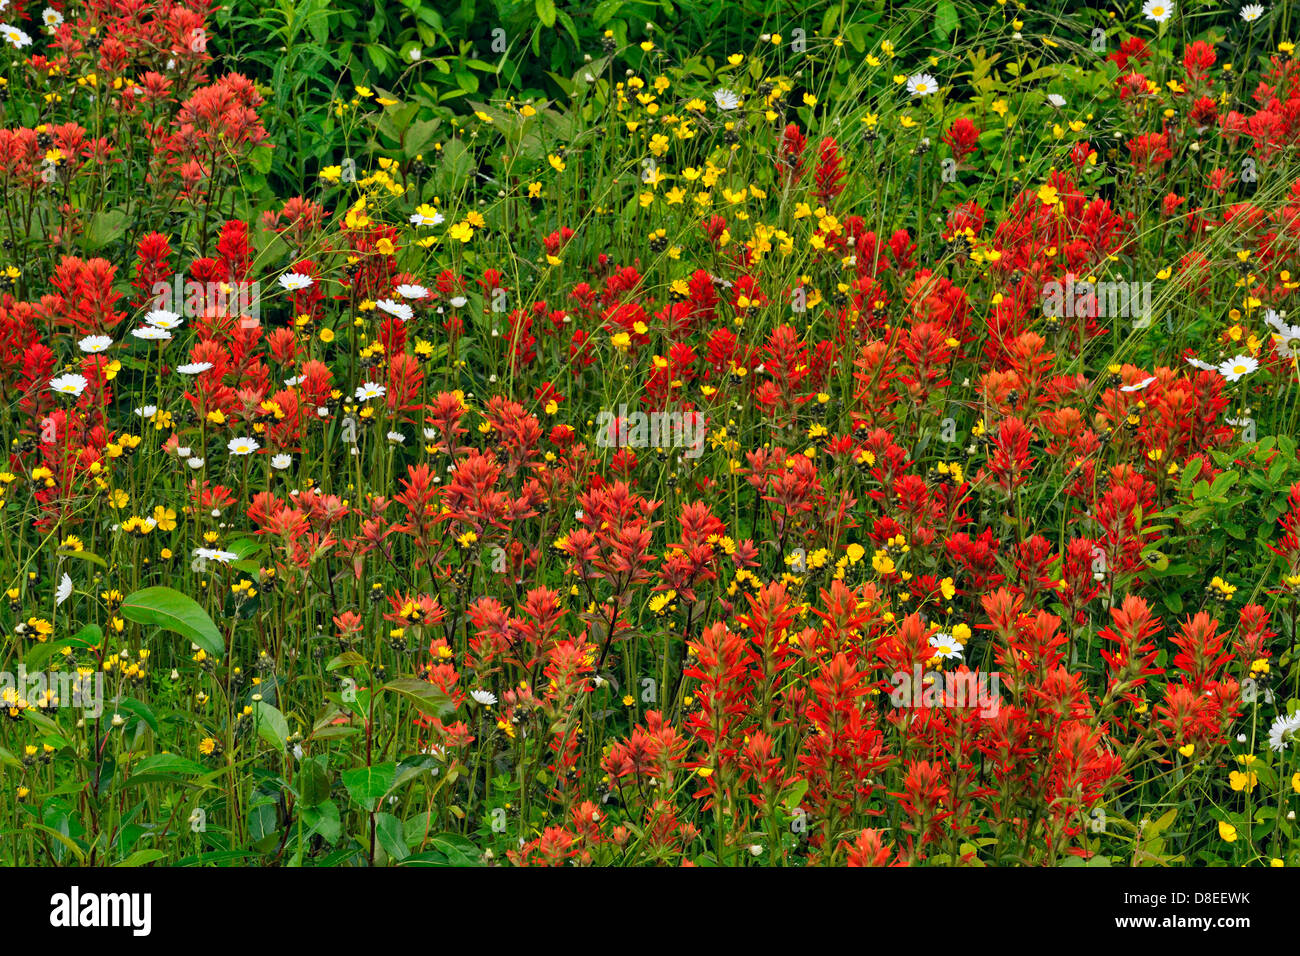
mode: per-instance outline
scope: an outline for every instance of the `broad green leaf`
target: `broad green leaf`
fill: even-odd
[[[948,0],[941,0],[936,7],[933,31],[937,37],[946,40],[960,27],[960,18],[954,4]]]
[[[135,765],[132,772],[132,776],[148,774],[159,776],[164,775],[172,777],[206,773],[208,768],[197,762],[174,754],[160,754],[144,759]]]
[[[113,865],[120,867],[136,867],[146,865],[165,858],[167,853],[160,849],[137,850],[126,858]]]
[[[254,706],[254,717],[256,721],[258,735],[265,741],[275,747],[282,753],[285,749],[289,732],[287,720],[277,708],[264,701],[257,701]]]
[[[400,862],[408,856],[410,852],[405,839],[402,822],[396,817],[388,813],[379,813],[375,815],[377,840],[393,862]]]
[[[324,767],[323,758],[312,758],[302,762],[297,780],[300,805],[307,807],[313,807],[323,803],[329,798],[331,788],[328,768]]]
[[[342,667],[366,666],[366,661],[360,654],[354,651],[346,651],[331,659],[326,666],[326,672],[332,672]]]
[[[307,835],[318,834],[329,844],[333,845],[338,839],[342,831],[340,816],[338,808],[332,801],[327,801],[317,806],[300,806],[301,821],[306,829]]]
[[[98,625],[90,624],[83,628],[71,637],[62,639],[53,639],[30,648],[23,657],[24,666],[29,674],[42,670],[51,659],[61,655],[63,648],[90,648],[103,642],[103,634]]]
[[[409,699],[417,709],[427,716],[446,717],[455,711],[455,706],[448,695],[438,687],[426,681],[415,678],[401,678],[385,684],[383,689],[397,693]]]
[[[85,237],[86,247],[92,250],[97,250],[123,235],[127,227],[127,214],[124,210],[115,208],[100,211],[93,216],[86,230]]]
[[[345,771],[340,776],[344,786],[353,800],[368,811],[373,811],[380,801],[390,790],[395,779],[396,771],[396,763],[386,763],[369,767],[363,767]]]
[[[151,624],[182,635],[211,655],[219,657],[225,654],[224,639],[211,619],[198,603],[180,592],[166,586],[154,586],[137,591],[128,596],[121,605],[120,613],[125,619],[141,624]]]
[[[100,556],[88,551],[82,550],[57,550],[56,555],[61,558],[73,558],[88,561],[102,568],[107,568],[107,562]]]

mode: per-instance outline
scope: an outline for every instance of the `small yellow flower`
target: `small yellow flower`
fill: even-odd
[[[177,526],[177,513],[172,509],[161,505],[155,507],[153,511],[153,517],[158,530],[163,531],[173,531]]]
[[[1229,782],[1232,790],[1237,791],[1245,790],[1249,792],[1257,785],[1258,779],[1256,774],[1237,771],[1231,771],[1229,777]]]

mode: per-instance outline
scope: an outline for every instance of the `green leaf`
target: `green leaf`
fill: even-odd
[[[326,672],[332,672],[342,667],[366,666],[366,661],[358,652],[348,650],[336,656],[329,661],[326,666]]]
[[[257,722],[257,730],[259,737],[276,748],[283,754],[289,734],[287,721],[283,714],[275,707],[264,701],[257,701],[254,706],[254,718]]]
[[[265,542],[249,538],[240,538],[230,543],[228,550],[237,555],[237,560],[245,560],[263,549]]]
[[[399,862],[409,856],[410,852],[405,839],[402,822],[392,814],[386,813],[379,813],[375,815],[377,841],[393,861]]]
[[[161,754],[144,759],[135,765],[132,773],[132,777],[149,774],[157,778],[167,777],[176,778],[187,775],[201,774],[206,772],[207,768],[195,761],[173,754]]]
[[[1168,557],[1162,552],[1157,549],[1150,549],[1142,553],[1143,557],[1148,567],[1157,572],[1161,572],[1167,570],[1170,563]]]
[[[331,789],[328,769],[324,765],[323,758],[312,758],[302,762],[297,780],[300,805],[306,807],[314,807],[323,803],[329,798]]]
[[[127,226],[127,215],[125,210],[115,208],[100,211],[93,216],[85,232],[85,240],[87,248],[93,250],[101,248],[124,234]]]
[[[535,10],[538,17],[542,24],[548,28],[553,27],[556,21],[556,8],[553,0],[535,0]]]
[[[249,164],[255,171],[264,175],[270,171],[273,159],[273,154],[271,146],[260,146],[252,150],[249,160]]]
[[[29,674],[43,669],[49,660],[62,652],[66,647],[87,648],[100,644],[103,640],[103,634],[98,625],[90,624],[83,628],[76,634],[69,638],[58,640],[50,640],[29,649],[24,656],[23,663]]]
[[[124,697],[117,702],[113,709],[117,713],[126,713],[148,725],[155,736],[159,736],[159,724],[156,716],[148,706],[134,698]]]
[[[47,833],[55,838],[75,855],[81,864],[85,866],[86,860],[85,852],[69,837],[57,829],[29,820],[24,822],[24,828],[5,831],[5,835],[14,834],[20,834],[29,829],[34,829]]]
[[[429,840],[435,849],[446,857],[450,865],[460,867],[475,867],[483,865],[482,854],[478,847],[465,837],[455,833],[445,833],[436,835]]]
[[[300,806],[301,819],[303,824],[307,829],[307,835],[318,834],[329,844],[333,845],[338,839],[342,831],[339,809],[333,802],[328,801],[316,806]]]
[[[619,10],[623,5],[623,0],[601,0],[601,2],[597,3],[591,15],[592,22],[598,27],[602,27],[617,14]]]
[[[135,850],[130,856],[113,865],[120,867],[136,867],[155,862],[166,857],[166,852],[160,849]]]
[[[448,716],[456,710],[455,706],[448,695],[438,687],[426,681],[415,678],[401,678],[385,684],[383,689],[397,693],[407,698],[423,714],[440,718]]]
[[[406,156],[412,159],[417,155],[421,155],[428,151],[436,139],[441,123],[436,119],[427,119],[412,123],[405,135],[403,144]]]
[[[960,18],[954,4],[948,0],[941,0],[935,10],[933,32],[940,39],[947,40],[961,25]]]
[[[151,624],[182,635],[211,655],[219,657],[225,653],[224,639],[209,616],[197,602],[178,591],[164,586],[154,586],[137,591],[126,597],[119,611],[123,617],[138,624]]]
[[[56,555],[61,558],[74,558],[88,561],[101,567],[107,569],[107,562],[101,557],[89,551],[63,550],[57,550]]]
[[[341,779],[351,798],[358,804],[369,811],[373,811],[380,801],[392,787],[396,773],[396,763],[387,763],[345,771],[340,775]]]

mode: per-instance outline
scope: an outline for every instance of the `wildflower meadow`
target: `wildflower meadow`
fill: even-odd
[[[1076,3],[717,0],[407,0],[381,7],[342,0],[7,0],[0,16],[0,864],[29,867],[1300,867],[1300,57],[1300,6],[1215,0]]]

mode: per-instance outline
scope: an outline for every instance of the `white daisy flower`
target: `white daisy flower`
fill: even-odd
[[[1276,331],[1273,340],[1280,356],[1284,358],[1290,358],[1300,353],[1300,326],[1289,325],[1277,311],[1269,309],[1265,314],[1265,322]]]
[[[307,288],[314,284],[314,279],[309,276],[297,273],[288,273],[281,275],[278,279],[278,284],[287,291],[295,291]]]
[[[383,299],[376,302],[377,307],[390,315],[394,316],[405,322],[410,320],[414,314],[412,307],[403,303],[399,303],[390,299]]]
[[[79,341],[78,346],[81,351],[88,354],[96,354],[104,352],[112,345],[113,341],[111,337],[103,335],[91,335],[83,338]]]
[[[446,220],[442,213],[436,210],[430,210],[431,214],[417,211],[410,216],[408,220],[412,225],[428,227],[439,225]],[[429,207],[420,207],[427,209]]]
[[[1296,733],[1300,728],[1300,710],[1296,714],[1279,716],[1273,723],[1269,732],[1269,745],[1272,750],[1279,752],[1286,749],[1289,744],[1294,742]]]
[[[13,46],[18,49],[31,45],[32,41],[31,37],[22,30],[9,24],[0,24],[0,34]]]
[[[448,300],[450,305],[454,308],[460,308],[467,304],[468,300],[466,296],[455,296]]]
[[[1218,370],[1228,382],[1235,382],[1258,369],[1257,359],[1247,355],[1238,355],[1225,361],[1218,366]]]
[[[1218,367],[1212,364],[1193,357],[1189,357],[1185,361],[1193,367],[1203,371],[1217,371]]]
[[[152,419],[157,412],[157,406],[153,405],[148,405],[141,407],[134,408],[134,413],[138,416],[148,419]]]
[[[47,28],[52,32],[64,22],[64,16],[58,11],[51,7],[46,7],[42,12],[42,19]]]
[[[148,325],[168,330],[180,327],[184,322],[178,313],[163,309],[155,309],[145,315],[144,320]]]
[[[73,592],[73,582],[69,575],[64,573],[61,578],[60,583],[56,591],[56,606],[62,605]]]
[[[734,110],[739,107],[741,100],[740,96],[730,89],[724,87],[714,91],[713,96],[714,102],[720,110],[727,111]]]
[[[202,469],[205,463],[205,459],[201,457],[189,457],[186,463],[191,469],[196,470]]]
[[[1277,333],[1272,337],[1279,356],[1283,358],[1293,358],[1300,354],[1300,326],[1287,327],[1285,332]]]
[[[386,436],[389,441],[398,444],[405,442],[405,437],[402,433],[394,431],[389,431]]]
[[[260,444],[256,441],[250,438],[244,437],[237,437],[230,440],[227,444],[227,448],[232,455],[243,456],[251,454],[255,452],[260,448]]]
[[[429,290],[423,286],[414,284],[404,284],[396,286],[395,293],[399,296],[406,299],[421,299],[426,298],[429,294]]]
[[[481,705],[486,706],[494,706],[498,701],[497,697],[489,691],[478,689],[470,691],[471,698]]]
[[[182,374],[189,375],[197,375],[207,371],[213,368],[213,364],[209,362],[200,362],[183,365],[177,367],[176,371]]]
[[[1151,376],[1135,384],[1123,386],[1120,389],[1121,392],[1131,393],[1141,391],[1145,389],[1156,380],[1156,376]]]
[[[932,75],[921,73],[909,77],[906,84],[909,95],[916,97],[925,97],[938,91],[938,83]]]
[[[1146,0],[1143,6],[1142,11],[1146,19],[1158,23],[1162,23],[1168,20],[1173,14],[1175,7],[1173,0]]]
[[[377,383],[367,382],[360,386],[355,391],[355,397],[359,400],[364,401],[384,396],[386,393],[386,387]]]
[[[1047,96],[1047,100],[1049,104],[1058,109],[1062,108],[1066,105],[1066,101],[1064,97],[1054,93]]]
[[[283,470],[289,468],[292,462],[292,457],[288,454],[283,453],[272,456],[271,461],[272,467],[278,470]]]
[[[132,330],[132,336],[142,340],[151,341],[166,341],[172,338],[171,332],[165,329],[153,326],[147,326]]]
[[[80,396],[87,386],[89,381],[83,375],[76,373],[69,373],[51,379],[49,384],[52,391],[62,394],[75,397]]]
[[[216,561],[223,564],[227,564],[239,558],[237,553],[215,549],[203,548],[196,548],[193,553],[195,557],[205,560],[209,560]]]
[[[1240,12],[1240,16],[1244,21],[1249,23],[1258,20],[1265,12],[1265,8],[1259,4],[1248,4],[1243,6]]]
[[[929,637],[929,644],[934,652],[934,656],[945,659],[956,659],[961,658],[963,651],[962,645],[949,634],[945,633],[938,633]]]

